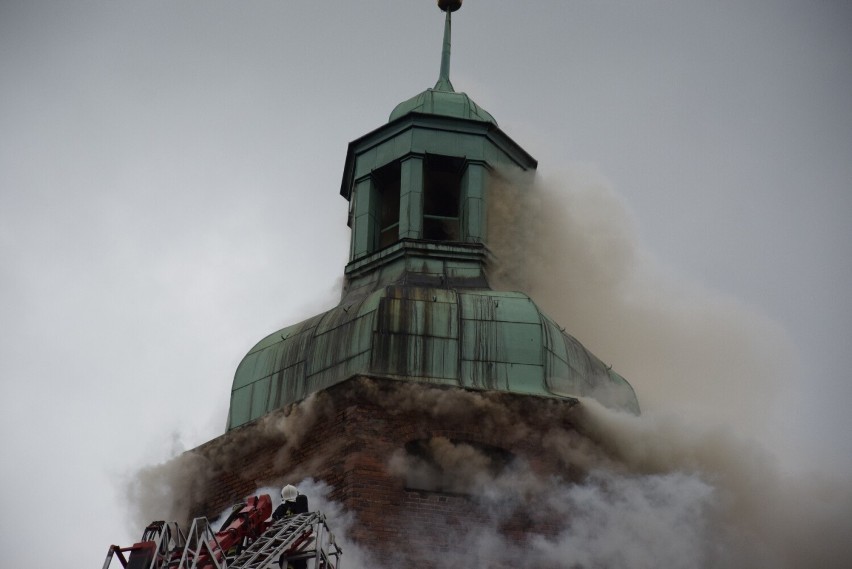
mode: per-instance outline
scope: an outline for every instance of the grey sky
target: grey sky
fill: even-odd
[[[136,468],[210,439],[224,428],[231,378],[241,356],[263,335],[332,304],[347,252],[346,203],[338,194],[346,143],[385,122],[395,104],[434,84],[439,66],[441,18],[432,1],[52,2],[3,0],[0,4],[0,365],[4,507],[0,530],[4,565],[93,567],[101,562],[109,544],[131,542],[143,528],[125,529],[120,481]],[[607,178],[633,211],[645,247],[672,277],[731,296],[781,324],[799,350],[796,388],[778,403],[790,407],[790,422],[808,459],[828,457],[848,467],[852,451],[852,377],[852,223],[852,8],[846,1],[548,1],[468,0],[454,20],[452,82],[495,116],[503,129],[540,161],[541,175],[553,177],[573,163],[591,165]],[[49,531],[45,546],[35,530]]]

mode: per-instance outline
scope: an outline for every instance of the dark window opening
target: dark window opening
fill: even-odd
[[[403,460],[397,462],[398,471],[404,476],[406,489],[424,491],[466,495],[475,493],[479,489],[493,481],[509,466],[514,457],[511,453],[501,448],[469,441],[450,439],[443,437],[435,437],[428,439],[413,440],[406,444]]]
[[[373,172],[375,186],[378,190],[379,202],[376,212],[378,227],[377,249],[381,249],[395,243],[399,240],[400,192],[400,162],[394,162]]]
[[[443,241],[460,241],[460,225],[459,220],[462,171],[464,164],[464,159],[430,155],[426,157],[424,177],[423,234],[424,239]]]

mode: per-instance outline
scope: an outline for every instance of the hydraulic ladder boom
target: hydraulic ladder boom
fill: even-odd
[[[259,538],[255,541],[228,566],[232,569],[264,569],[273,566],[277,567],[280,560],[285,559],[301,559],[316,558],[318,562],[322,559],[321,528],[325,527],[325,519],[321,513],[314,512],[294,515],[277,521]],[[336,567],[336,563],[332,565],[317,565],[328,567]]]
[[[320,511],[291,515],[275,521],[266,521],[271,511],[271,501],[268,495],[248,498],[239,511],[235,510],[219,532],[214,533],[206,518],[196,518],[185,536],[176,522],[154,522],[147,527],[140,541],[129,547],[122,548],[114,545],[109,548],[103,569],[109,569],[113,557],[118,558],[124,569],[277,569],[288,564],[309,569],[339,569],[339,559],[342,553],[327,525],[326,517]]]

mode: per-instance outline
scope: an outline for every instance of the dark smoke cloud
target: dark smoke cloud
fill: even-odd
[[[128,477],[124,485],[129,511],[128,521],[130,530],[135,533],[153,520],[172,520],[187,524],[192,514],[191,508],[203,502],[209,483],[221,472],[239,472],[242,478],[262,480],[260,473],[253,472],[254,464],[245,460],[245,456],[254,449],[268,449],[270,441],[274,441],[276,449],[274,460],[277,469],[289,463],[292,451],[300,445],[306,435],[329,411],[328,399],[319,395],[313,395],[282,413],[273,413],[262,418],[250,429],[239,429],[220,439],[215,439],[206,445],[202,452],[182,452],[163,463],[146,467]],[[295,477],[307,476],[301,471],[312,471],[312,462],[291,473]],[[323,457],[314,457],[314,461],[321,461]]]
[[[209,462],[205,457],[194,453],[187,453],[174,457],[165,463],[144,467],[128,479],[125,485],[126,501],[128,508],[128,528],[133,534],[140,533],[151,521],[158,520],[177,521],[184,524],[188,521],[191,507],[203,497],[203,492],[213,471]]]

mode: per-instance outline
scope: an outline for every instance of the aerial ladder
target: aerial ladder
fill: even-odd
[[[272,502],[268,495],[248,497],[245,502],[237,506],[218,532],[214,532],[206,517],[195,518],[185,534],[176,522],[155,521],[147,526],[140,541],[128,547],[110,546],[103,567],[109,569],[116,558],[124,569],[272,569],[292,567],[296,569],[339,569],[342,552],[328,526],[325,516],[320,511],[292,515],[276,520],[268,520],[272,511]]]

